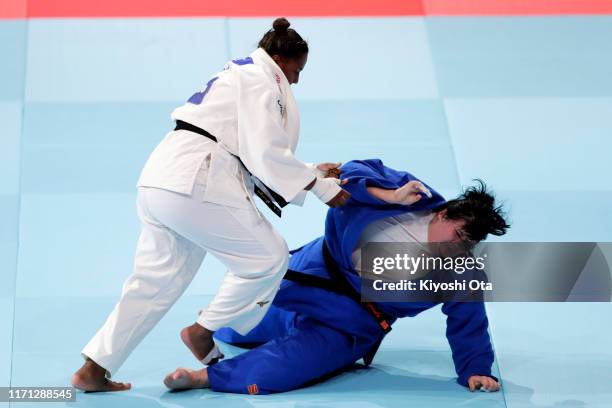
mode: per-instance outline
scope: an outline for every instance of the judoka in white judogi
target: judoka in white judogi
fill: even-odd
[[[136,251],[133,273],[123,286],[122,296],[103,326],[83,349],[82,354],[106,369],[108,378],[119,368],[135,347],[165,314],[187,287],[198,270],[207,252],[211,253],[227,267],[228,271],[217,294],[206,310],[202,310],[196,322],[212,332],[227,326],[244,335],[263,318],[278,288],[288,263],[288,248],[283,238],[261,214],[253,202],[253,182],[238,156],[251,173],[286,200],[301,204],[306,194],[304,190],[319,174],[314,166],[299,161],[294,155],[299,133],[299,113],[289,83],[282,70],[261,47],[244,60],[235,60],[209,81],[205,88],[172,113],[172,118],[204,129],[217,138],[217,143],[199,134],[185,130],[171,131],[150,155],[138,182],[137,208],[142,228]],[[312,190],[324,203],[335,197],[341,190],[336,180],[318,178]]]

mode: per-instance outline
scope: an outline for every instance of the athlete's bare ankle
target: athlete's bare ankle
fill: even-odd
[[[194,334],[198,337],[202,339],[209,339],[212,341],[213,336],[214,332],[209,330],[203,326],[196,322],[191,326],[190,327],[190,328]]]
[[[207,370],[205,367],[204,369],[200,370],[197,375],[197,380],[198,388],[206,388],[210,387]]]
[[[87,359],[86,357],[85,363],[83,367],[86,371],[92,374],[99,375],[103,375],[103,377],[106,373],[106,369],[88,357]]]

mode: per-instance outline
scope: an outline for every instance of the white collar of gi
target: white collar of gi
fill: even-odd
[[[276,82],[283,87],[289,87],[290,85],[284,73],[276,63],[263,48],[259,48],[254,51],[250,55],[253,60],[256,64],[261,65],[269,71],[276,76]]]

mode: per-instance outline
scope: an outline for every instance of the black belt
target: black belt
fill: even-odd
[[[285,274],[284,279],[296,282],[307,286],[311,286],[320,288],[345,295],[363,306],[366,310],[376,321],[378,325],[385,335],[392,330],[390,322],[391,317],[380,310],[374,303],[366,301],[362,301],[361,297],[346,279],[333,258],[325,241],[323,243],[323,255],[326,267],[329,273],[331,279],[306,274],[289,269]],[[363,358],[367,366],[371,363],[382,341],[382,336],[375,345]]]
[[[281,208],[285,207],[288,203],[283,197],[262,183],[262,185],[267,191],[267,195],[261,188],[254,184],[254,192],[279,218],[282,214]],[[174,130],[185,130],[202,135],[215,142],[218,142],[217,138],[205,130],[186,122],[177,119],[176,125]],[[238,156],[232,155],[239,160],[242,165],[249,173],[252,177],[252,174]],[[273,199],[276,203],[276,204],[271,200]]]

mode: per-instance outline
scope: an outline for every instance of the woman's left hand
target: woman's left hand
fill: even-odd
[[[399,204],[406,205],[410,205],[415,203],[423,197],[419,194],[421,193],[430,196],[431,194],[427,188],[418,180],[414,180],[407,183],[401,187],[393,191],[392,198],[389,202],[393,202]]]

